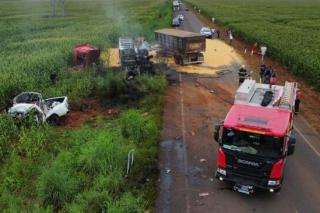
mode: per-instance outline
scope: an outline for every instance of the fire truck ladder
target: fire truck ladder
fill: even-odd
[[[280,100],[279,107],[291,110],[293,109],[295,100],[296,92],[296,84],[293,82],[285,82],[284,88],[283,90],[283,94]]]

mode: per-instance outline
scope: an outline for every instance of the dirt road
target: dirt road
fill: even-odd
[[[216,161],[217,145],[213,139],[213,124],[224,117],[231,105],[233,96],[237,86],[237,70],[240,64],[229,63],[225,65],[230,72],[215,78],[209,78],[204,74],[194,74],[179,72],[172,72],[170,76],[171,83],[166,92],[166,101],[164,115],[163,139],[161,143],[159,155],[160,161],[159,193],[156,205],[156,212],[278,212],[320,212],[320,192],[320,168],[319,164],[320,156],[319,136],[306,122],[304,118],[298,116],[294,123],[297,134],[297,143],[295,155],[288,158],[285,174],[286,178],[281,192],[277,194],[263,193],[247,196],[234,192],[214,178],[214,172],[216,168]],[[185,22],[181,28],[191,31],[198,32],[203,24],[189,11],[183,11]],[[226,51],[222,57],[231,57]]]

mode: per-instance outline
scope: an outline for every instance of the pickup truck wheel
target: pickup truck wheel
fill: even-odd
[[[50,116],[48,120],[48,123],[52,125],[56,125],[54,126],[59,125],[60,119],[58,115],[54,114],[55,115]]]

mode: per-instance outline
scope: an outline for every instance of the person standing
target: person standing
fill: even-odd
[[[252,47],[250,55],[252,56],[253,54],[257,53],[258,49],[258,44],[256,41]]]
[[[233,35],[231,30],[229,30],[228,33],[229,41],[231,45],[233,41]]]
[[[267,68],[265,64],[261,64],[260,67],[260,83],[264,82],[263,81],[265,71]]]
[[[275,70],[271,69],[271,78],[270,83],[271,85],[275,85],[277,83],[277,79],[276,72]]]
[[[293,113],[298,114],[300,110],[301,95],[302,96],[301,90],[298,88],[297,90],[295,102],[295,112]]]
[[[272,76],[271,65],[269,69],[267,68],[264,73],[263,79],[263,83],[266,84],[270,84],[271,76]]]
[[[242,65],[238,72],[239,80],[239,85],[241,85],[248,76],[248,73],[246,69],[245,70],[245,65]]]
[[[50,79],[53,85],[54,83],[55,85],[57,78],[57,74],[56,70],[54,66],[51,67]]]
[[[220,33],[219,29],[216,29],[216,32],[217,38],[220,38]]]
[[[260,48],[261,56],[262,63],[264,60],[264,58],[267,51],[267,47],[264,45],[263,44]]]

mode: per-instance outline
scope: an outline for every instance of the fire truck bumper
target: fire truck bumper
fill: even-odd
[[[273,193],[279,192],[281,188],[281,184],[272,186],[263,185],[255,181],[249,180],[243,178],[239,178],[235,176],[231,175],[224,175],[217,171],[215,177],[219,180],[223,182],[225,182],[232,185],[234,190],[239,192],[247,194],[251,194],[255,192],[257,190],[267,191]]]

